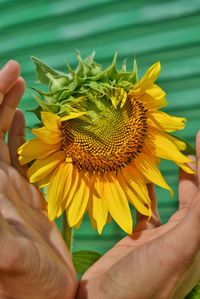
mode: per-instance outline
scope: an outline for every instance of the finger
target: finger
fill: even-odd
[[[178,187],[179,193],[179,208],[180,210],[183,209],[187,210],[189,207],[193,198],[198,190],[198,181],[196,173],[197,169],[197,160],[195,156],[189,156],[190,160],[194,162],[187,163],[194,172],[194,174],[189,174],[185,172],[181,169],[179,175],[179,189]]]
[[[148,222],[151,224],[155,227],[157,227],[161,225],[160,215],[159,214],[158,209],[158,205],[156,197],[154,185],[152,184],[148,184],[147,186],[149,194],[149,196],[151,200],[152,217],[150,218]]]
[[[186,190],[184,192],[188,192],[188,196],[190,199],[191,203],[188,215],[186,219],[187,219],[189,224],[193,229],[193,233],[196,234],[196,238],[198,242],[198,246],[200,247],[200,236],[199,232],[200,220],[200,131],[199,131],[196,136],[196,147],[197,163],[195,164],[191,164],[191,167],[197,172],[197,176],[192,179],[195,181],[189,184],[193,183],[193,187],[190,187],[190,192]]]
[[[152,215],[150,219],[146,216],[142,215],[138,212],[136,212],[137,222],[136,229],[135,227],[134,232],[152,228],[160,226],[161,224],[160,218],[158,210],[156,197],[155,193],[154,186],[153,184],[147,184],[147,187],[149,195],[151,202]]]
[[[17,193],[15,188],[10,179],[8,175],[0,168],[0,183],[1,181],[0,188],[0,212],[1,214],[8,224],[15,226],[24,223],[24,219],[26,219],[26,216],[23,202],[20,200],[19,195],[21,193]]]
[[[0,167],[0,193],[3,194],[8,198],[10,198],[13,203],[17,206],[18,206],[19,199],[13,184],[12,183],[8,175],[2,167]],[[0,166],[2,163],[3,162],[0,162]]]
[[[26,235],[26,228],[25,223],[18,213],[15,206],[11,202],[4,194],[0,193],[0,205],[3,209],[3,212],[0,211],[0,246],[1,250],[0,261],[0,273],[2,274],[6,273],[7,274],[14,274],[16,277],[16,273],[21,273],[22,269],[22,265],[24,261],[26,246],[28,239],[23,238],[22,236]],[[5,213],[5,209],[8,210],[9,208],[9,214]],[[6,280],[5,275],[2,275],[1,278]],[[4,214],[7,214],[5,219]],[[4,209],[3,207],[4,204]]]
[[[11,163],[9,151],[7,146],[5,142],[3,141],[5,140],[0,139],[0,160],[5,162],[5,163],[10,165]]]
[[[6,187],[6,182],[5,180],[3,184],[2,182],[3,178],[2,179],[0,175],[0,190],[2,189],[4,193],[8,194],[10,199],[16,199],[16,203],[17,201],[16,196],[11,196],[9,192],[9,190],[13,190],[14,189],[16,193],[20,196],[20,203],[21,201],[36,209],[46,210],[46,203],[42,195],[38,189],[33,185],[29,184],[25,178],[20,175],[18,171],[14,168],[0,161],[0,174],[2,170],[6,176],[7,174],[7,181],[9,182]],[[9,189],[4,189],[7,188]]]
[[[13,226],[13,227],[18,224],[25,224],[25,219],[24,221],[25,215],[24,218],[23,217],[22,218],[16,206],[12,201],[12,200],[2,193],[0,193],[0,212],[4,219],[8,224]],[[22,209],[21,210],[22,212]]]
[[[0,271],[2,271],[6,270],[8,266],[9,256],[12,252],[14,247],[13,247],[14,245],[12,241],[13,239],[13,230],[11,226],[9,225],[0,212],[0,246],[1,250],[0,265]],[[4,200],[7,198],[2,194],[0,192],[0,203]]]
[[[4,231],[9,230],[9,226],[7,222],[4,218],[0,210],[0,237],[1,235],[0,239],[0,243],[2,240],[2,235],[3,237],[8,233]],[[4,194],[0,193],[0,203],[4,201],[5,200],[7,200],[6,196]],[[2,247],[0,244],[2,250],[3,246],[4,248],[3,244]],[[5,233],[5,235],[3,234]]]
[[[43,210],[42,209],[46,210],[46,205],[42,196],[36,188],[28,183],[13,167],[9,166],[4,163],[0,162],[0,194],[4,195],[8,198],[10,202],[10,207],[8,204],[4,205],[0,202],[0,210],[2,214],[4,210],[4,218],[8,219],[7,215],[11,215],[11,212],[14,211],[12,216],[19,214],[15,211],[17,209],[20,214],[22,218],[26,219],[26,215],[27,205],[34,208]],[[2,211],[2,206],[4,209]],[[14,210],[14,207],[17,208]],[[18,215],[19,222],[20,220]]]
[[[4,97],[3,93],[0,91],[0,106],[2,102]]]
[[[22,78],[18,78],[10,90],[6,95],[1,105],[0,114],[0,138],[4,138],[6,133],[9,128],[11,124],[15,109],[18,104],[20,100],[23,95],[25,88],[25,82]]]
[[[16,109],[11,126],[8,133],[8,145],[10,154],[11,162],[12,166],[16,169],[24,176],[25,176],[26,170],[26,168],[20,166],[20,165],[18,157],[17,150],[25,141],[25,119],[24,115],[22,111],[18,109]]]
[[[20,74],[20,66],[17,61],[11,60],[0,70],[0,92],[4,95],[10,90]]]

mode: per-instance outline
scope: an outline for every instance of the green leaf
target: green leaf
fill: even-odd
[[[83,250],[79,251],[73,252],[72,257],[75,268],[78,274],[82,275],[85,271],[97,261],[101,256],[98,252],[86,250]]]
[[[186,299],[199,299],[200,297],[200,283],[198,283],[192,290],[185,298]]]

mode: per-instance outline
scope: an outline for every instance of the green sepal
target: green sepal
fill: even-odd
[[[90,56],[83,60],[80,54],[80,51],[77,50],[77,58],[78,62],[79,62],[77,67],[76,70],[77,75],[84,78],[89,77],[93,77],[101,71],[101,66],[94,61],[95,52],[93,52]]]
[[[38,89],[31,87],[31,90],[35,92],[35,93],[40,95],[42,100],[48,104],[54,104],[58,103],[58,100],[57,100],[60,96],[62,92],[62,89],[59,89],[55,91],[51,92],[44,92]]]
[[[196,150],[187,142],[183,140],[184,141],[186,145],[186,149],[182,152],[184,155],[196,155]]]
[[[37,118],[41,121],[41,113],[42,109],[41,106],[36,107],[35,109],[27,110],[27,112],[30,112],[35,114]]]
[[[59,114],[58,113],[60,109],[60,105],[58,104],[50,104],[46,103],[39,98],[39,97],[36,96],[34,97],[38,104],[41,106],[42,110],[43,111],[50,112],[55,114]]]
[[[36,66],[36,77],[39,82],[44,83],[49,85],[49,90],[52,91],[60,89],[63,85],[68,84],[70,80],[67,75],[64,74],[51,68],[40,60],[33,56],[31,57]]]
[[[48,78],[47,73],[49,73],[54,76],[60,75],[58,74],[60,73],[51,68],[46,64],[37,58],[33,56],[31,56],[31,58],[36,66],[36,77],[38,81],[42,83],[47,84],[49,83],[49,76]]]
[[[76,251],[72,253],[72,257],[75,268],[77,273],[81,275],[91,266],[101,257],[101,254],[97,252],[93,251],[86,250],[82,250],[80,251]]]
[[[75,109],[80,109],[81,112],[84,108],[85,102],[77,106],[76,98],[88,99],[92,102],[94,98],[99,99],[103,97],[109,98],[108,97],[114,89],[123,88],[128,93],[137,81],[137,70],[135,67],[135,60],[132,72],[127,72],[125,62],[123,64],[120,70],[117,69],[117,53],[115,53],[111,64],[105,69],[95,62],[94,59],[95,52],[90,56],[82,60],[80,53],[77,50],[77,54],[78,66],[74,71],[69,64],[67,66],[69,74],[67,74],[57,71],[51,68],[40,60],[32,56],[32,58],[36,66],[36,71],[38,80],[43,83],[48,84],[48,92],[44,92],[40,90],[34,89],[40,97],[40,101],[37,97],[37,101],[42,108],[42,110],[52,112],[58,114],[69,114]]]

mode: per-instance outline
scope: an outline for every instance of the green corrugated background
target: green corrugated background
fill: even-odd
[[[162,64],[162,72],[158,83],[167,91],[169,106],[166,111],[179,116],[184,116],[188,118],[187,128],[178,135],[185,138],[194,145],[195,135],[200,125],[200,0],[173,0],[167,1],[145,0],[135,1],[99,0],[49,1],[0,0],[0,63],[1,67],[9,59],[15,59],[19,61],[22,67],[22,75],[26,80],[28,86],[33,86],[35,78],[34,73],[34,67],[30,59],[31,54],[38,57],[57,69],[64,71],[66,62],[70,62],[75,67],[75,49],[80,49],[82,56],[89,55],[94,49],[96,53],[96,60],[106,66],[110,62],[115,51],[119,49],[119,64],[126,58],[131,67],[132,59],[136,56],[138,63],[140,76],[154,61],[160,60]],[[123,235],[120,229],[112,223],[106,227],[103,236],[99,236],[91,227],[87,218],[83,224],[80,231],[75,232],[75,238],[74,245],[75,249],[97,249],[103,252],[107,249]],[[177,168],[170,163],[163,162],[162,167],[166,179],[176,191],[175,196],[172,200],[167,192],[159,189],[157,191],[159,199],[159,206],[162,219],[165,222],[177,207]],[[28,89],[20,106],[25,111],[36,106]],[[26,112],[28,126],[32,126],[35,122],[34,116]]]

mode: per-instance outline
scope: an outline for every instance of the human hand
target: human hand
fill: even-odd
[[[24,117],[20,110],[15,111],[17,105],[24,92],[25,85],[23,79],[19,76],[20,68],[18,64],[14,61],[10,61],[4,68],[0,70],[0,158],[0,246],[1,250],[0,261],[0,298],[31,299],[65,299],[70,299],[74,298],[76,290],[76,282],[75,273],[70,256],[60,235],[54,223],[48,220],[46,210],[46,205],[43,196],[33,185],[29,184],[26,180],[19,172],[24,173],[17,160],[16,149],[24,142]],[[8,147],[4,140],[5,134],[9,129]]]
[[[197,136],[196,146],[197,150],[197,164],[193,163],[190,166],[197,172],[197,176],[180,172],[179,187],[179,209],[170,219],[167,224],[161,225],[156,206],[155,196],[152,185],[149,186],[149,191],[152,202],[153,216],[149,221],[146,217],[139,215],[137,225],[132,236],[127,236],[118,243],[88,270],[83,276],[79,285],[79,290],[77,299],[109,299],[113,298],[118,299],[180,299],[184,298],[200,279],[200,231],[199,233],[200,222],[200,131]]]

